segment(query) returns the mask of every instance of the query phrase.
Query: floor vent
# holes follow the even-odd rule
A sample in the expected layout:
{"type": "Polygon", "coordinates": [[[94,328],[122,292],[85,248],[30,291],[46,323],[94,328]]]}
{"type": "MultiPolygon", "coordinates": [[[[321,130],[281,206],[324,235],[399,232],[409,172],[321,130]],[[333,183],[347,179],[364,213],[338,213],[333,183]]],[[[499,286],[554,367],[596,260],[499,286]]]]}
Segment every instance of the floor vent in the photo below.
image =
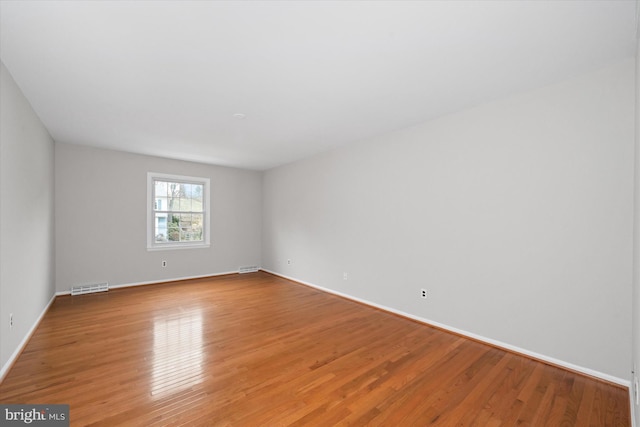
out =
{"type": "Polygon", "coordinates": [[[259,270],[257,266],[243,266],[245,267],[240,267],[238,271],[240,274],[247,273],[256,272],[259,270]]]}
{"type": "Polygon", "coordinates": [[[71,288],[71,295],[78,295],[87,294],[91,293],[104,292],[109,290],[109,286],[107,282],[103,283],[99,283],[82,285],[75,286],[71,288]]]}

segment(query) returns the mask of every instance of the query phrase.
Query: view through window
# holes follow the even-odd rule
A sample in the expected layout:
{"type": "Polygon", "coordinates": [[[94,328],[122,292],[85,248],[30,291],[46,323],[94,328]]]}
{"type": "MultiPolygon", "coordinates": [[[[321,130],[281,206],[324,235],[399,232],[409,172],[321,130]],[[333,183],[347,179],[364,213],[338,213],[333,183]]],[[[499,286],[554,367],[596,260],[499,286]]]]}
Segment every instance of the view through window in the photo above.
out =
{"type": "Polygon", "coordinates": [[[151,174],[150,178],[151,196],[150,204],[152,204],[152,225],[151,248],[200,245],[208,244],[207,203],[208,179],[151,174]]]}

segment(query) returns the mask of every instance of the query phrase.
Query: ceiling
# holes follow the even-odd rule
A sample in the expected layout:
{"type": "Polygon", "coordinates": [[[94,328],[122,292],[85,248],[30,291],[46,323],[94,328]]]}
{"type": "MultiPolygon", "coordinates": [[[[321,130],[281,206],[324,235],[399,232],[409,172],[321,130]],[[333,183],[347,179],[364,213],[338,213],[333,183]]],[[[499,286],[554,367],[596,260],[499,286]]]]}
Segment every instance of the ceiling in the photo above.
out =
{"type": "Polygon", "coordinates": [[[68,1],[0,1],[0,57],[55,141],[259,170],[272,168],[343,144],[399,129],[475,105],[592,70],[634,55],[636,1],[350,1],[179,1],[68,1]]]}

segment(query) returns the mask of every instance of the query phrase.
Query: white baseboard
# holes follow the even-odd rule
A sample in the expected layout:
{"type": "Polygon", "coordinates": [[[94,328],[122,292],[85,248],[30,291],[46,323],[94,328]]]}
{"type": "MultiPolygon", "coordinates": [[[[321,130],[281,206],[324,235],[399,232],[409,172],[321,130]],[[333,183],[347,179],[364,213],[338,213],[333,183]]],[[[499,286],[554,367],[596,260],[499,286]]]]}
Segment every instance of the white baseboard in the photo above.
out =
{"type": "Polygon", "coordinates": [[[404,317],[445,330],[516,353],[573,371],[574,371],[625,387],[631,390],[631,383],[630,381],[561,360],[531,351],[463,330],[398,310],[327,288],[310,283],[269,270],[262,268],[261,270],[280,277],[329,293],[389,312],[404,317]]]}
{"type": "Polygon", "coordinates": [[[11,355],[7,361],[0,370],[0,383],[3,381],[6,375],[9,371],[18,357],[21,353],[38,326],[46,313],[54,301],[56,297],[55,293],[51,298],[34,323],[22,340],[16,349],[11,355]]]}
{"type": "MultiPolygon", "coordinates": [[[[238,274],[238,271],[230,271],[228,272],[224,272],[193,276],[173,278],[169,278],[160,280],[141,282],[136,282],[123,284],[113,285],[109,285],[109,289],[125,288],[130,287],[148,285],[179,281],[212,277],[227,275],[232,274],[238,274]]],[[[71,290],[60,291],[56,292],[56,296],[67,295],[71,295],[71,290]]]]}

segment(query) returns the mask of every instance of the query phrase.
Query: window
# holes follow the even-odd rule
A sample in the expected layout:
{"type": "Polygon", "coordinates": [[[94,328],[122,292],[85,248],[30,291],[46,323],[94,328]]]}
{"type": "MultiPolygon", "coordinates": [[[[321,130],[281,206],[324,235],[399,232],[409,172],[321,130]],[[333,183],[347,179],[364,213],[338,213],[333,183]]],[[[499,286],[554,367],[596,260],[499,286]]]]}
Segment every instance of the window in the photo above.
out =
{"type": "Polygon", "coordinates": [[[147,250],[205,247],[209,247],[209,179],[193,177],[171,175],[149,172],[147,183],[147,250]]]}

